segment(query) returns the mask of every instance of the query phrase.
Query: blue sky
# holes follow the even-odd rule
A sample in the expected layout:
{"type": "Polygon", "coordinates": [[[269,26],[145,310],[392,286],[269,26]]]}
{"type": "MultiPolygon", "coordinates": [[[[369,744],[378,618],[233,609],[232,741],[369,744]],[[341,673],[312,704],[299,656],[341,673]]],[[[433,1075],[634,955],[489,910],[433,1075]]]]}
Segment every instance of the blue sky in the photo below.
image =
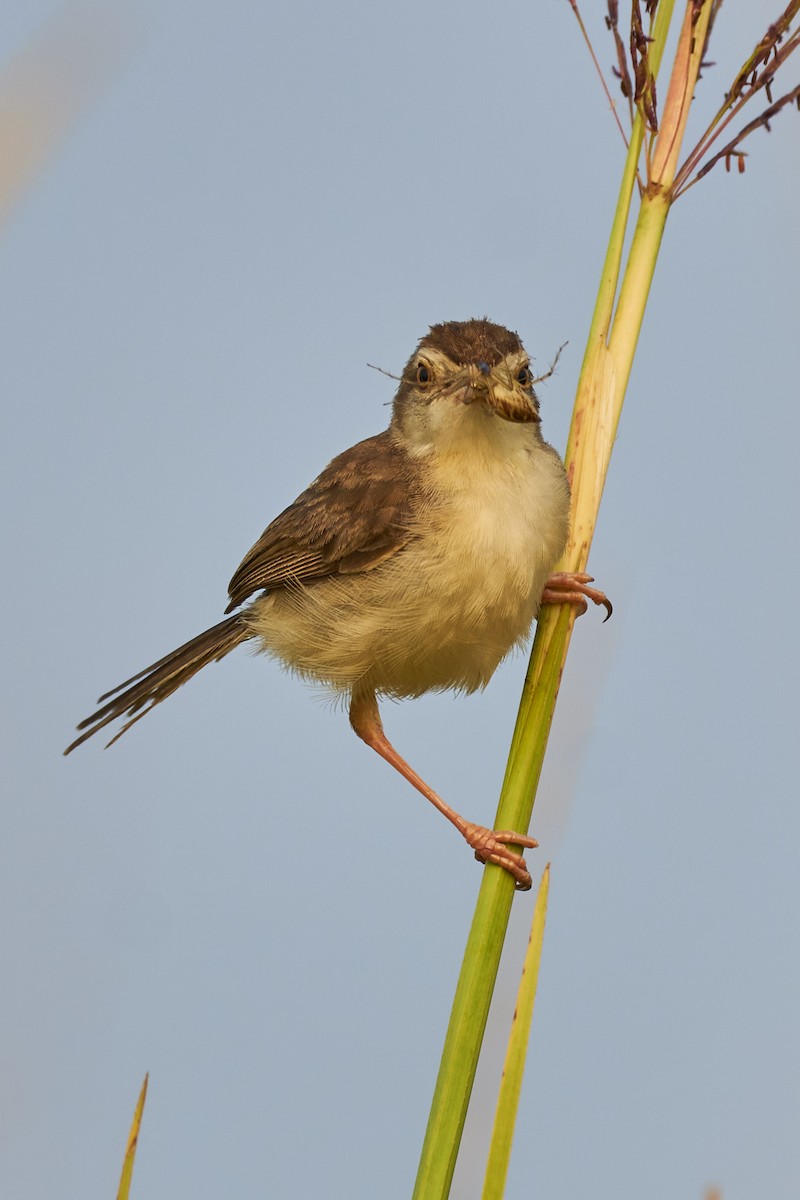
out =
{"type": "MultiPolygon", "coordinates": [[[[403,1197],[410,1194],[457,970],[481,874],[452,829],[350,733],[346,718],[304,685],[243,652],[210,669],[107,752],[92,743],[66,761],[60,753],[98,694],[220,618],[230,574],[263,528],[339,450],[386,425],[393,384],[365,364],[398,370],[430,322],[487,314],[519,331],[542,371],[567,339],[556,375],[540,388],[545,435],[562,450],[623,154],[567,4],[271,4],[166,2],[125,11],[126,36],[99,4],[94,56],[113,62],[105,83],[15,203],[0,243],[4,393],[4,819],[0,948],[5,968],[0,1192],[29,1200],[113,1194],[134,1099],[146,1069],[152,1074],[133,1195],[403,1197]]],[[[592,612],[576,628],[534,819],[534,872],[553,862],[540,991],[507,1197],[698,1197],[714,1182],[728,1200],[796,1198],[800,1104],[796,741],[798,724],[798,345],[798,115],[786,113],[752,142],[745,176],[715,171],[671,213],[589,564],[616,607],[607,626],[592,612]]],[[[464,814],[491,823],[526,662],[522,655],[502,667],[484,695],[386,706],[386,728],[400,750],[464,814]]],[[[519,895],[453,1197],[478,1197],[503,1044],[532,911],[532,897],[519,895]]],[[[723,8],[693,127],[697,129],[776,10],[761,3],[723,8]]],[[[37,0],[4,15],[3,57],[12,64],[55,9],[37,0]]],[[[68,117],[74,91],[62,81],[52,102],[68,117]]],[[[601,62],[612,62],[612,46],[597,29],[601,62]]]]}

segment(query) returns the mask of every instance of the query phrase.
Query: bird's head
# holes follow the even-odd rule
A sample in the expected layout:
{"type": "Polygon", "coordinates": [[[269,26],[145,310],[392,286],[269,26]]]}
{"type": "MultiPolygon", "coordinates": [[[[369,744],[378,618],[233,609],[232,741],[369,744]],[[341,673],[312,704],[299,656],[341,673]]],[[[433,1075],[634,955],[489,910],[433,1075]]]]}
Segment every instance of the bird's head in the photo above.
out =
{"type": "Polygon", "coordinates": [[[421,341],[405,367],[394,402],[393,424],[409,439],[437,442],[440,434],[469,429],[488,418],[516,424],[537,425],[540,421],[538,401],[533,389],[533,376],[528,355],[518,335],[501,326],[482,318],[434,325],[421,341]]]}

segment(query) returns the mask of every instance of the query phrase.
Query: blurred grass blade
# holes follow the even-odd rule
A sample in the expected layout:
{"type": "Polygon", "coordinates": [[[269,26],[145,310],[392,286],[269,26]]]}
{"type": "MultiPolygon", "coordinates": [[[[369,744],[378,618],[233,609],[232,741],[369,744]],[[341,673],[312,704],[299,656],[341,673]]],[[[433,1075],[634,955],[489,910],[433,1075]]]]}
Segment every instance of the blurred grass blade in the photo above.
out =
{"type": "Polygon", "coordinates": [[[547,908],[550,868],[549,863],[543,874],[538,893],[511,1027],[496,1111],[482,1195],[482,1200],[502,1200],[509,1164],[514,1130],[521,1091],[537,986],[547,908]]]}
{"type": "Polygon", "coordinates": [[[22,193],[37,176],[78,121],[122,71],[143,39],[144,22],[131,0],[114,0],[100,5],[81,0],[68,0],[47,18],[25,47],[0,68],[0,223],[5,221],[22,193]]]}
{"type": "Polygon", "coordinates": [[[136,1151],[144,1106],[148,1087],[149,1074],[146,1074],[139,1096],[129,1134],[117,1197],[117,1200],[128,1200],[136,1151]]]}

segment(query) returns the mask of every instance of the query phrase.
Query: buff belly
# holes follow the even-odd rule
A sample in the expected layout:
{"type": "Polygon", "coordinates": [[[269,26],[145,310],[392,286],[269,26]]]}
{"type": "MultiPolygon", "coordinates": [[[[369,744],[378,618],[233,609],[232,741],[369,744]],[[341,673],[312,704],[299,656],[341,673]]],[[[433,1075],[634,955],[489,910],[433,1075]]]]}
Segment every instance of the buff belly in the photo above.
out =
{"type": "Polygon", "coordinates": [[[470,692],[486,685],[502,658],[528,636],[547,576],[563,549],[567,530],[568,489],[562,466],[555,453],[542,446],[537,453],[467,479],[446,464],[428,510],[420,518],[418,536],[395,556],[369,571],[337,576],[264,594],[248,609],[248,618],[265,651],[299,674],[343,693],[364,689],[395,697],[414,697],[430,690],[456,689],[470,692]]]}

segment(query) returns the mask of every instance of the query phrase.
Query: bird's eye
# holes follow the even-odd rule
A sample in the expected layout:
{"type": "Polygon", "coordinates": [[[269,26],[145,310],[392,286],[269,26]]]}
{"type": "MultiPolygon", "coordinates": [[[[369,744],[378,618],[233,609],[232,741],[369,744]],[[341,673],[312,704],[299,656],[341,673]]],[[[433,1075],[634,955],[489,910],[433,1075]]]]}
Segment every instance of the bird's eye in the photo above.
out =
{"type": "Polygon", "coordinates": [[[516,377],[517,381],[521,386],[526,387],[533,381],[529,367],[526,365],[519,370],[516,377]]]}
{"type": "Polygon", "coordinates": [[[430,368],[423,363],[418,363],[416,371],[416,382],[422,387],[426,387],[432,382],[433,374],[430,368]]]}

